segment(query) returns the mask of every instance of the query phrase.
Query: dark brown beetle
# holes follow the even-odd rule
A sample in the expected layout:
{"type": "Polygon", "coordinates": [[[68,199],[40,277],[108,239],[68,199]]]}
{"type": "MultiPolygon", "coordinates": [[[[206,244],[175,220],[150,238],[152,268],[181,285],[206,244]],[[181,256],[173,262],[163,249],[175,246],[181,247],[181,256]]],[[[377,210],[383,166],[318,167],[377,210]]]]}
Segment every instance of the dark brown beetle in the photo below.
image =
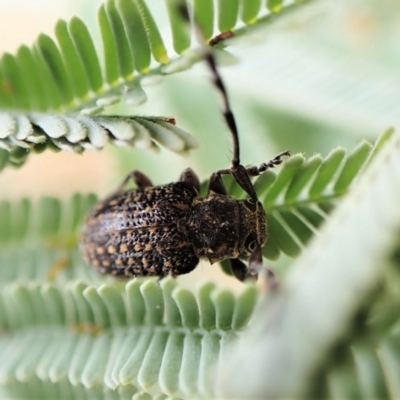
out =
{"type": "Polygon", "coordinates": [[[225,88],[215,64],[213,54],[209,52],[204,56],[213,74],[215,85],[221,93],[224,101],[224,117],[233,137],[234,153],[231,168],[217,171],[211,175],[207,195],[199,197],[200,183],[194,172],[189,169],[183,172],[178,182],[154,187],[149,179],[142,173],[135,171],[127,177],[117,192],[95,206],[89,213],[83,226],[80,247],[86,261],[101,272],[125,277],[146,276],[174,276],[191,272],[197,265],[200,258],[207,258],[212,263],[226,259],[230,259],[233,274],[240,280],[257,276],[262,267],[262,249],[267,237],[267,226],[265,212],[259,200],[249,177],[256,176],[282,162],[281,157],[290,155],[288,151],[282,152],[270,161],[258,167],[245,168],[240,162],[239,138],[234,117],[231,111],[225,88]],[[249,199],[239,200],[227,195],[221,176],[230,173],[248,195],[249,199]],[[123,191],[124,185],[132,178],[139,189],[123,191]],[[249,260],[248,268],[242,260],[249,260]]]}

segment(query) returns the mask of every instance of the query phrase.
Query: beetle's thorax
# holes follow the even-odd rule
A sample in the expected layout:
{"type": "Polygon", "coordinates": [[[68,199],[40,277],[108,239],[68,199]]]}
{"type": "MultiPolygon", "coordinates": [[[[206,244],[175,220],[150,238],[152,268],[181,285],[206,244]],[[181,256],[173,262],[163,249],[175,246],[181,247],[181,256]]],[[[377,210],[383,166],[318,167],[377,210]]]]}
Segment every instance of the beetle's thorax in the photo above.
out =
{"type": "Polygon", "coordinates": [[[193,200],[190,211],[187,217],[180,225],[181,228],[187,236],[188,240],[193,246],[194,252],[197,257],[204,257],[209,259],[211,263],[230,258],[247,258],[252,252],[249,248],[249,244],[255,241],[263,246],[266,239],[266,226],[265,213],[260,203],[253,203],[248,200],[238,200],[230,196],[214,193],[201,197],[197,197],[193,200]]]}

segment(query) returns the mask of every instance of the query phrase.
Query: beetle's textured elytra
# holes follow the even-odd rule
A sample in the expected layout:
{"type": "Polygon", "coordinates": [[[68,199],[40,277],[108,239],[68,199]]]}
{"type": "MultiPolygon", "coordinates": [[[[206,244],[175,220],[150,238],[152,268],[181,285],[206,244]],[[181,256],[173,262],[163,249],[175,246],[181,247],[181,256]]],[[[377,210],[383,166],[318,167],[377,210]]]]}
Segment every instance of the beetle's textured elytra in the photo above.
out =
{"type": "Polygon", "coordinates": [[[282,156],[290,155],[287,150],[259,167],[246,168],[241,164],[238,132],[225,87],[217,69],[212,51],[208,50],[203,56],[213,75],[214,84],[221,94],[224,102],[224,117],[233,139],[234,150],[231,168],[217,171],[211,175],[207,195],[199,197],[200,183],[193,171],[189,169],[183,172],[178,182],[160,186],[154,186],[148,177],[137,171],[129,175],[117,192],[93,208],[89,213],[83,227],[80,246],[85,259],[91,265],[103,273],[129,277],[153,275],[163,277],[167,275],[175,276],[193,271],[201,258],[206,258],[212,263],[229,258],[233,274],[240,280],[257,276],[262,267],[262,249],[267,237],[267,226],[265,212],[262,205],[259,201],[250,177],[258,175],[282,162],[282,156]],[[250,198],[243,200],[239,200],[227,195],[221,176],[225,174],[231,174],[250,198]],[[124,186],[131,177],[139,189],[124,190],[124,186]],[[249,260],[248,266],[241,260],[249,260]]]}
{"type": "Polygon", "coordinates": [[[141,276],[152,275],[165,276],[169,274],[176,275],[189,272],[194,269],[198,262],[198,258],[195,254],[191,245],[185,236],[178,228],[178,223],[188,215],[192,201],[197,195],[196,190],[185,182],[176,182],[164,186],[154,187],[150,186],[142,189],[119,192],[105,201],[97,205],[88,216],[83,229],[82,240],[82,248],[86,261],[104,273],[127,276],[141,276]]]}

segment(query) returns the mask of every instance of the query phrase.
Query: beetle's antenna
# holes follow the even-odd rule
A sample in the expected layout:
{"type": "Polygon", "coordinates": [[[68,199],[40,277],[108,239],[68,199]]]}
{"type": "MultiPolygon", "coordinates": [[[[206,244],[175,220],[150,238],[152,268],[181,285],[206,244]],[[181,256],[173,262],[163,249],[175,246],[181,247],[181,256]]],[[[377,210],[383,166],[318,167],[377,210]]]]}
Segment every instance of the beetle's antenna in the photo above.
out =
{"type": "MultiPolygon", "coordinates": [[[[240,151],[239,138],[238,131],[236,123],[230,104],[226,89],[220,74],[217,67],[214,55],[212,51],[208,46],[204,46],[204,52],[205,50],[204,58],[213,76],[213,82],[218,91],[222,94],[224,108],[223,111],[224,117],[228,127],[231,133],[233,141],[233,151],[232,168],[234,169],[240,165],[240,151]]],[[[179,8],[180,12],[185,20],[190,24],[190,19],[188,11],[185,5],[180,4],[179,8]]],[[[197,28],[198,33],[202,36],[200,29],[197,28]]]]}
{"type": "Polygon", "coordinates": [[[223,113],[225,120],[232,135],[233,143],[233,153],[232,166],[233,168],[237,167],[240,163],[240,149],[238,131],[235,119],[230,104],[226,89],[218,70],[216,66],[215,58],[212,52],[209,49],[205,55],[205,59],[213,75],[213,82],[217,89],[221,94],[223,99],[224,107],[223,113]]]}

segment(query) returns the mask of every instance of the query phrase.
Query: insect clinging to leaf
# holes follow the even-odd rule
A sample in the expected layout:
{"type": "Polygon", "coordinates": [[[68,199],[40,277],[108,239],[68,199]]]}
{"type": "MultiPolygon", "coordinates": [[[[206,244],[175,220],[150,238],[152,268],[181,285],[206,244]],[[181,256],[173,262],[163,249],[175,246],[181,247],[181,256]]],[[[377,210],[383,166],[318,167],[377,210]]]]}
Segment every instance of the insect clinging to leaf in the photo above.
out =
{"type": "Polygon", "coordinates": [[[213,83],[223,98],[223,114],[233,140],[233,155],[231,167],[214,172],[210,177],[207,194],[200,197],[200,183],[196,174],[190,168],[184,171],[177,182],[159,186],[154,186],[148,177],[141,172],[135,171],[128,175],[117,191],[95,206],[88,214],[82,229],[80,248],[87,263],[103,273],[126,277],[145,276],[175,276],[187,273],[193,270],[199,262],[200,258],[207,258],[212,264],[229,258],[233,274],[242,281],[248,278],[255,278],[262,269],[262,248],[267,238],[267,227],[266,214],[250,179],[281,163],[283,156],[290,156],[289,152],[285,151],[258,167],[246,167],[241,164],[239,137],[236,123],[230,105],[226,89],[217,68],[212,49],[204,49],[204,59],[212,73],[213,83]],[[246,193],[248,198],[240,200],[228,195],[222,179],[225,174],[231,175],[246,193]],[[125,186],[132,178],[138,189],[124,190],[125,186]],[[248,260],[247,266],[243,260],[248,260]]]}

